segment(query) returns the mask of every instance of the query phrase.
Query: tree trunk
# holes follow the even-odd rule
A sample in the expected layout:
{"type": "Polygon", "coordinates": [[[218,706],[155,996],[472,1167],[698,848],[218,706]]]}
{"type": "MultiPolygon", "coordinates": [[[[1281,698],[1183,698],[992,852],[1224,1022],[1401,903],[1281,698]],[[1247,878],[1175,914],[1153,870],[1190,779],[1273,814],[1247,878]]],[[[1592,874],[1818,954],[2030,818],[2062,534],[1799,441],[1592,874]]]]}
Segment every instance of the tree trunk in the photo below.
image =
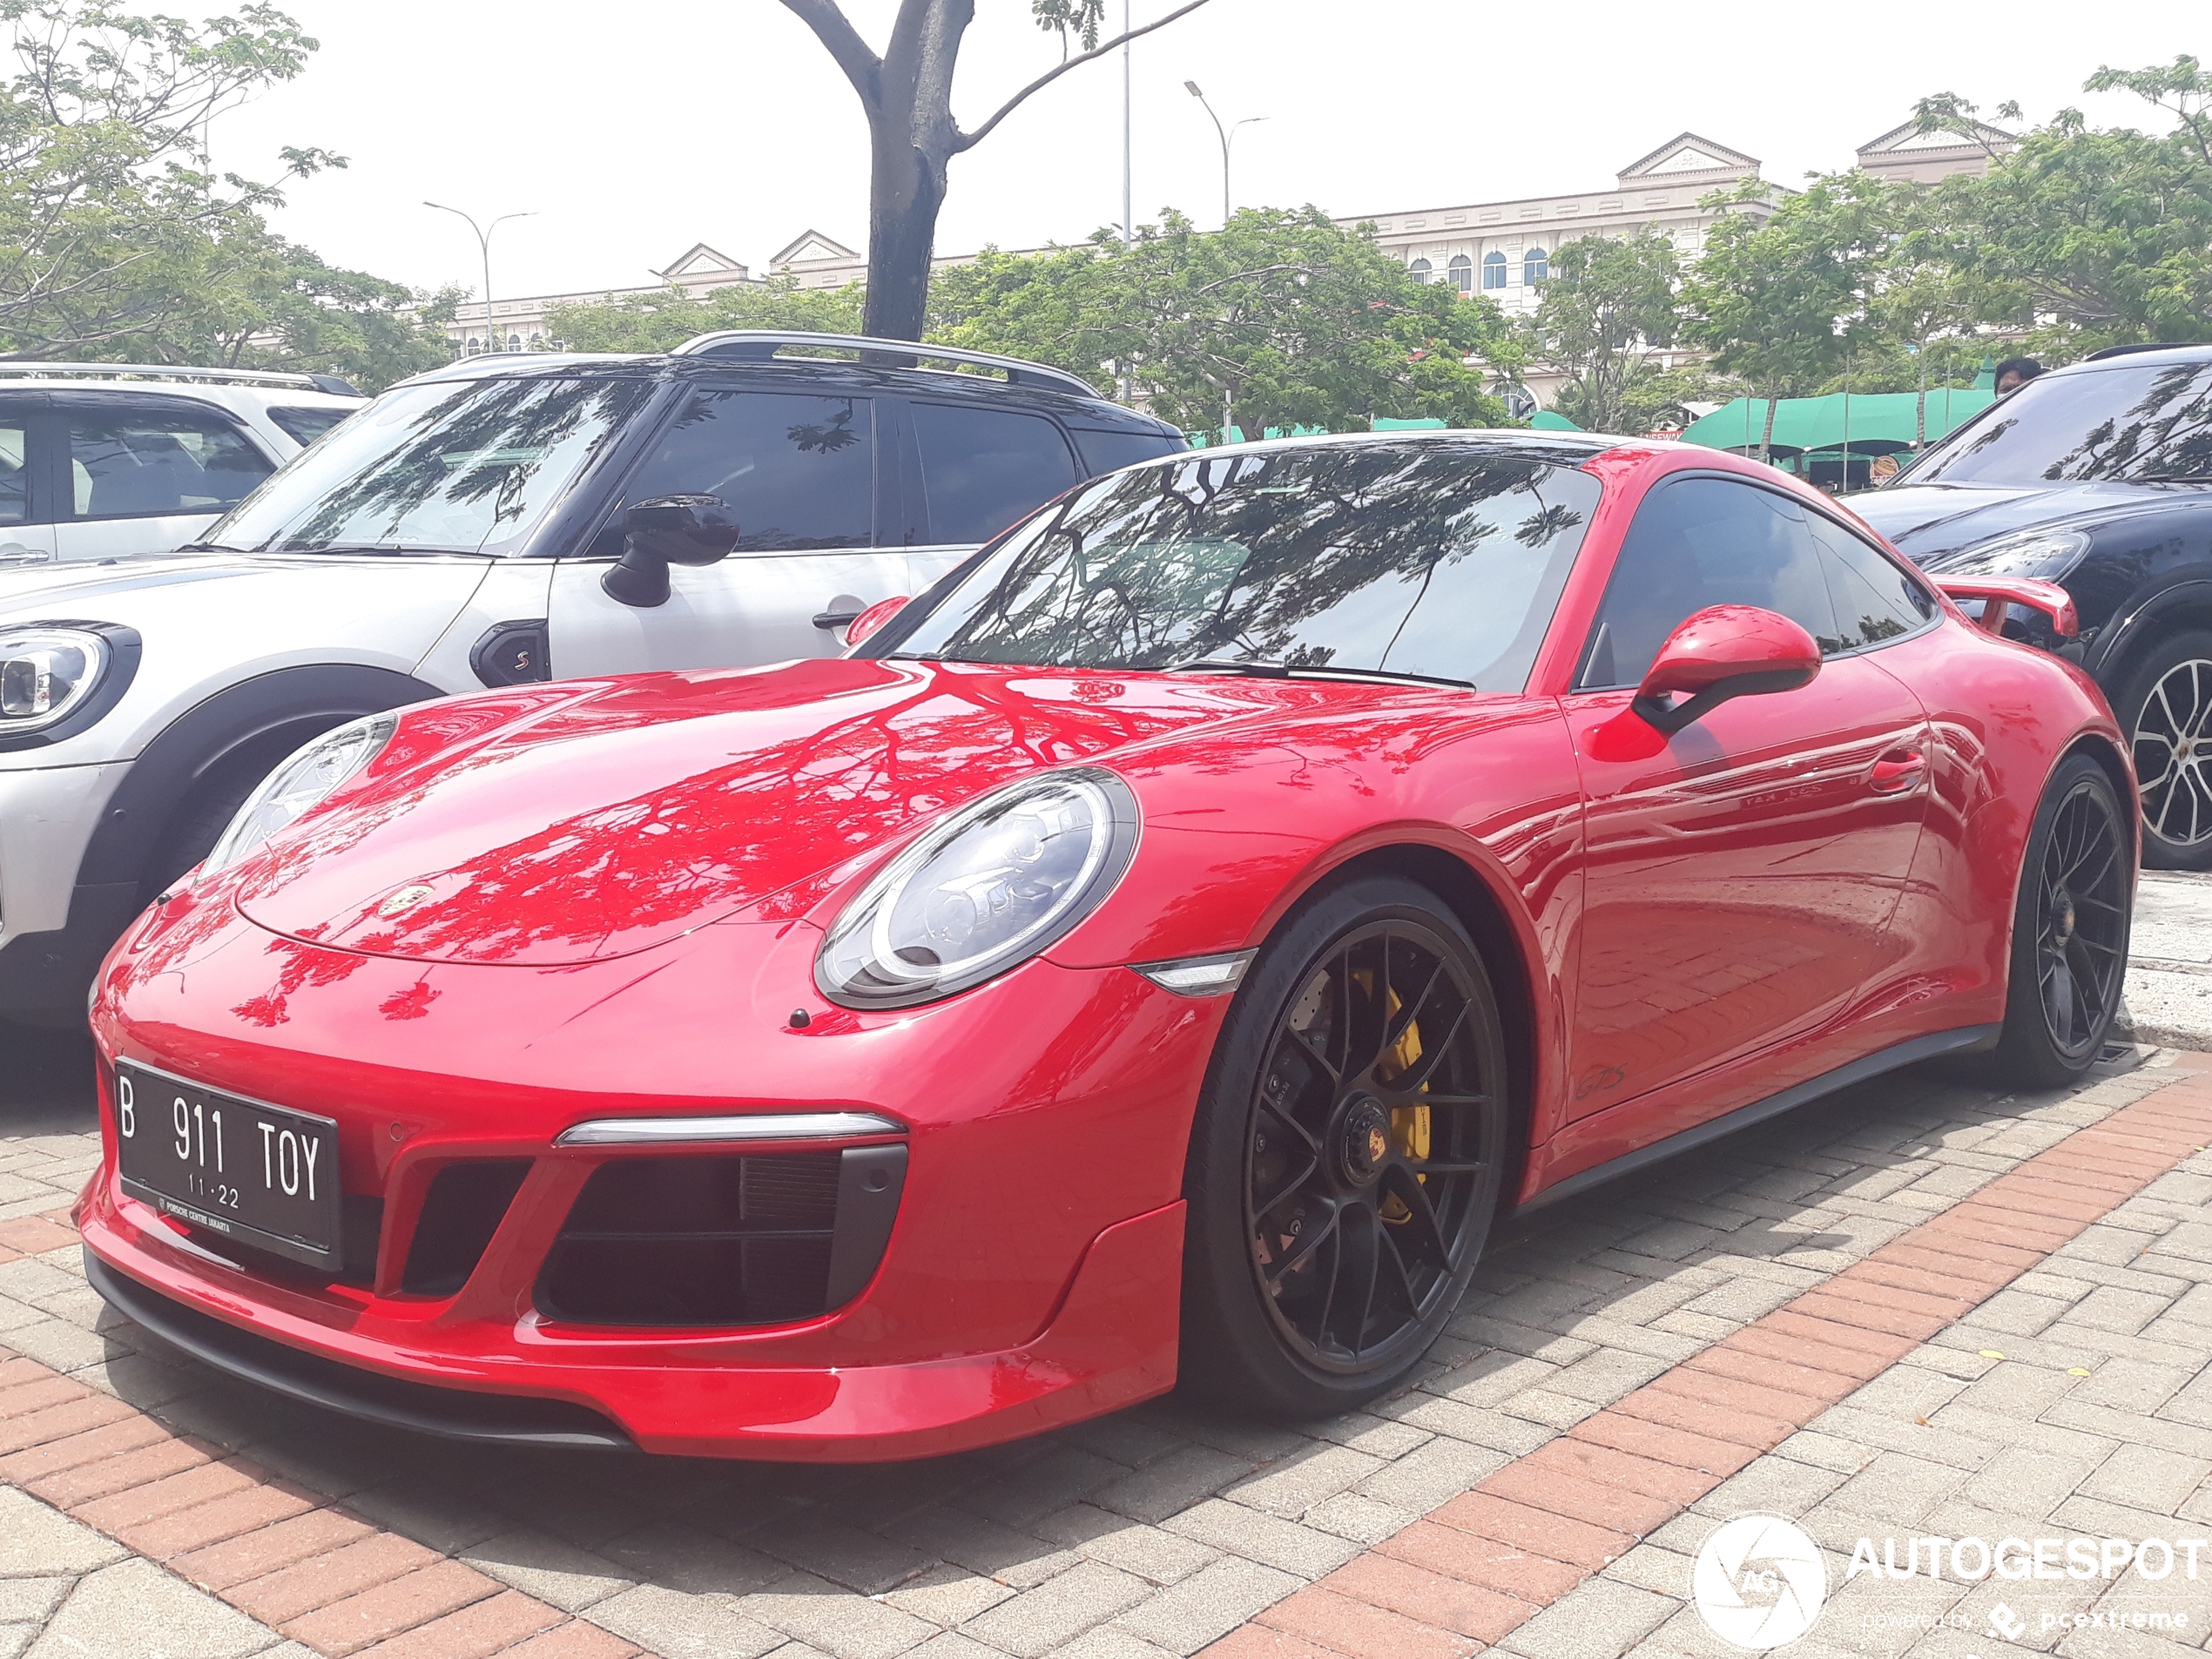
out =
{"type": "Polygon", "coordinates": [[[1762,464],[1770,464],[1770,457],[1771,435],[1774,426],[1778,399],[1770,394],[1766,401],[1766,407],[1759,448],[1758,458],[1762,464]]]}
{"type": "Polygon", "coordinates": [[[945,196],[946,160],[930,158],[897,131],[879,130],[873,145],[868,260],[863,333],[876,338],[919,341],[924,327],[936,220],[945,196]]]}

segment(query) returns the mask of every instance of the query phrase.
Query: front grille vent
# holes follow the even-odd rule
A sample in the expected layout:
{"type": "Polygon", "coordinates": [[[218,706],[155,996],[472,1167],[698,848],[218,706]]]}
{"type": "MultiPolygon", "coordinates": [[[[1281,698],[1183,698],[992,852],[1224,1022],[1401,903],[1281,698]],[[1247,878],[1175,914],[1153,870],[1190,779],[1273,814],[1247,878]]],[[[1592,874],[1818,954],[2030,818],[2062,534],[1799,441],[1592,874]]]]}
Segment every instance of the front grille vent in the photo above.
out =
{"type": "Polygon", "coordinates": [[[458,1293],[475,1268],[529,1169],[529,1159],[475,1159],[447,1164],[434,1175],[409,1246],[401,1288],[407,1293],[443,1297],[458,1293]]]}
{"type": "Polygon", "coordinates": [[[745,1326],[810,1318],[851,1299],[873,1275],[887,1243],[903,1180],[906,1148],[893,1146],[803,1153],[628,1157],[611,1160],[596,1170],[577,1200],[548,1258],[536,1295],[541,1310],[555,1319],[594,1325],[745,1326]]]}

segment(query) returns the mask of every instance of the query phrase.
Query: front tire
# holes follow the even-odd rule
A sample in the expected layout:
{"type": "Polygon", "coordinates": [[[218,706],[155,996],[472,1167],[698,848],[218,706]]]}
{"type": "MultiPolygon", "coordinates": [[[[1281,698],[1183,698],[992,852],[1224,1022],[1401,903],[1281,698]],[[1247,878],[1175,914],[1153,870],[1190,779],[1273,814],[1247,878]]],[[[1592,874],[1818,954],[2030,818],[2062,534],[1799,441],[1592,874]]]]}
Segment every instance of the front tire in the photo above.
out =
{"type": "Polygon", "coordinates": [[[2110,779],[2091,757],[2076,752],[2061,763],[2047,785],[2030,828],[2016,902],[2006,1019],[1994,1060],[2008,1080],[2033,1089],[2060,1088],[2077,1081],[2100,1056],[2117,1015],[2128,952],[2134,886],[2129,824],[2110,779]]]}
{"type": "Polygon", "coordinates": [[[2113,699],[2121,724],[2128,736],[2139,780],[2144,827],[2143,861],[2150,868],[2212,871],[2212,632],[2191,631],[2163,640],[2130,671],[2113,699]]]}
{"type": "Polygon", "coordinates": [[[1186,1388],[1238,1409],[1295,1419],[1345,1411],[1389,1392],[1413,1372],[1455,1311],[1493,1223],[1507,1147],[1507,1071],[1497,1002],[1480,955],[1449,908],[1427,889],[1396,877],[1357,877],[1311,900],[1263,947],[1224,1025],[1196,1116],[1185,1183],[1188,1212],[1181,1372],[1186,1388]]]}

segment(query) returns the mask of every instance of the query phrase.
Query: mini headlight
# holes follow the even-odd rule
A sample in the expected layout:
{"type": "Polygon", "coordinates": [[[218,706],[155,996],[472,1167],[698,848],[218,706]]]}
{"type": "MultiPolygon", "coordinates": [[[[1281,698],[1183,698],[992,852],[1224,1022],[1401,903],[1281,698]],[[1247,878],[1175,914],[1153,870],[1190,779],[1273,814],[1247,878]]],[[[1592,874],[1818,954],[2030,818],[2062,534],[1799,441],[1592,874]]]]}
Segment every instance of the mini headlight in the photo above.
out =
{"type": "Polygon", "coordinates": [[[831,1001],[855,1009],[904,1007],[936,1000],[974,986],[1047,948],[1095,908],[1124,871],[1136,843],[1138,819],[1135,799],[1121,779],[1102,770],[1075,768],[1042,774],[993,792],[945,818],[887,867],[840,914],[817,955],[816,985],[831,1001]]]}
{"type": "Polygon", "coordinates": [[[110,644],[99,634],[72,629],[38,629],[0,632],[0,736],[38,730],[57,723],[90,698],[109,664],[110,644]]]}
{"type": "Polygon", "coordinates": [[[2058,581],[2079,565],[2090,550],[2092,537],[2083,530],[2033,530],[2009,536],[1931,563],[1930,570],[1946,575],[2027,577],[2058,581]]]}
{"type": "Polygon", "coordinates": [[[243,804],[203,864],[203,873],[211,874],[237,862],[333,793],[385,746],[396,729],[396,715],[386,713],[361,718],[322,734],[281,763],[243,804]]]}

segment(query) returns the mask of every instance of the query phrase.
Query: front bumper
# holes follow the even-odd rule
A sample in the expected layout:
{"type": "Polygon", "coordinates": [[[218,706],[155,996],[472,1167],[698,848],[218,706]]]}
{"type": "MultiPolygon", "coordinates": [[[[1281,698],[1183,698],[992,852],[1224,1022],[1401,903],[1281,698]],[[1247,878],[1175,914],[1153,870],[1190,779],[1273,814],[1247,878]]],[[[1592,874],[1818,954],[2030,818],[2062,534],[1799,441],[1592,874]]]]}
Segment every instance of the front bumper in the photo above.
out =
{"type": "MultiPolygon", "coordinates": [[[[469,1438],[622,1445],[692,1455],[866,1461],[934,1455],[1030,1433],[1163,1393],[1174,1380],[1182,1244],[1181,1166],[1192,1110],[1225,1001],[1179,998],[1125,968],[1071,970],[1039,960],[950,1002],[887,1017],[831,1013],[795,1031],[786,1021],[819,935],[802,924],[718,924],[646,955],[562,970],[426,964],[304,947],[180,900],[176,915],[138,929],[112,957],[92,1023],[105,1054],[183,1073],[215,1088],[335,1118],[348,1218],[363,1244],[337,1276],[305,1272],[190,1229],[123,1192],[115,1177],[112,1104],[103,1076],[104,1160],[78,1208],[85,1241],[119,1307],[233,1373],[360,1415],[469,1438]],[[548,1298],[549,1264],[597,1170],[671,1149],[556,1144],[561,1131],[591,1118],[801,1111],[875,1112],[904,1127],[905,1184],[877,1266],[853,1299],[799,1318],[737,1325],[595,1324],[548,1298]],[[434,1184],[442,1170],[490,1160],[525,1169],[458,1285],[428,1291],[410,1278],[434,1184]]],[[[786,1143],[760,1154],[829,1156],[786,1143]]]]}
{"type": "Polygon", "coordinates": [[[86,886],[76,884],[84,857],[127,763],[0,770],[0,1018],[76,1024],[84,1015],[84,994],[103,956],[141,906],[137,881],[86,886]]]}

